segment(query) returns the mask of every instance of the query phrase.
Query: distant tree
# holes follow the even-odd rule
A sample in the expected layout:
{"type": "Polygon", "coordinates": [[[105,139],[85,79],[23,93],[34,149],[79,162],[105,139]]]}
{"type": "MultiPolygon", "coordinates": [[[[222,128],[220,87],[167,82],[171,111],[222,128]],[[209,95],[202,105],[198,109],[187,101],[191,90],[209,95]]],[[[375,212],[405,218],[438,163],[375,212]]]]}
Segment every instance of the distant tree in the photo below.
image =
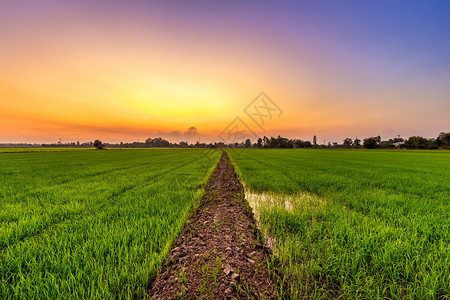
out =
{"type": "Polygon", "coordinates": [[[285,138],[284,138],[279,135],[276,139],[277,141],[277,147],[282,148],[292,148],[292,143],[289,139],[285,138]]]}
{"type": "Polygon", "coordinates": [[[355,148],[358,149],[359,148],[361,144],[361,140],[357,138],[355,138],[354,143],[355,148]]]}
{"type": "Polygon", "coordinates": [[[435,142],[436,146],[441,147],[450,148],[450,132],[444,133],[446,132],[441,132],[438,136],[435,142]]]}
{"type": "Polygon", "coordinates": [[[100,150],[104,149],[105,146],[104,145],[100,140],[95,140],[93,145],[95,145],[93,146],[100,150]]]}
{"type": "Polygon", "coordinates": [[[292,139],[294,140],[290,140],[290,142],[292,145],[292,147],[299,148],[304,148],[305,146],[305,142],[301,141],[303,140],[297,139],[292,139]]]}
{"type": "Polygon", "coordinates": [[[431,140],[424,138],[420,136],[410,136],[405,142],[404,147],[408,148],[419,149],[429,149],[438,148],[438,146],[434,144],[431,140]]]}
{"type": "Polygon", "coordinates": [[[380,148],[394,148],[393,139],[389,139],[388,141],[382,141],[380,144],[380,148]]]}
{"type": "Polygon", "coordinates": [[[251,143],[250,139],[247,139],[245,142],[244,146],[247,148],[250,148],[251,147],[251,143]]]}
{"type": "Polygon", "coordinates": [[[146,139],[145,144],[149,147],[168,147],[170,146],[170,142],[160,137],[156,138],[153,139],[151,138],[146,139]]]}
{"type": "Polygon", "coordinates": [[[306,141],[303,143],[305,148],[311,148],[312,146],[311,142],[310,141],[306,141]]]}
{"type": "Polygon", "coordinates": [[[316,135],[314,135],[313,140],[313,145],[316,146],[317,146],[317,139],[316,135]]]}
{"type": "Polygon", "coordinates": [[[365,138],[363,142],[364,147],[368,149],[373,149],[378,147],[378,137],[372,137],[368,138],[365,138]]]}
{"type": "Polygon", "coordinates": [[[350,138],[346,138],[343,142],[344,147],[349,148],[353,145],[353,140],[350,138]]]}
{"type": "Polygon", "coordinates": [[[257,142],[257,146],[258,148],[262,148],[262,139],[260,138],[258,138],[257,142]]]}

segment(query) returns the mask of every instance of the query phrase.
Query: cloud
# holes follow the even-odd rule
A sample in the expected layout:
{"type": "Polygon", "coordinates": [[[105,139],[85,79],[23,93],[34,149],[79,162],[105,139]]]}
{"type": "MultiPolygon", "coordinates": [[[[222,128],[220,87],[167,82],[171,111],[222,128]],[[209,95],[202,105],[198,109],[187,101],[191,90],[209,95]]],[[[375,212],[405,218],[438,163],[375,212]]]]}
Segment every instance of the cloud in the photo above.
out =
{"type": "Polygon", "coordinates": [[[191,126],[184,132],[182,136],[184,140],[185,140],[192,143],[197,141],[201,140],[200,136],[201,136],[196,127],[192,126],[191,126]]]}
{"type": "Polygon", "coordinates": [[[198,133],[197,128],[192,126],[193,127],[189,127],[187,131],[183,134],[190,137],[193,136],[198,135],[198,133]]]}

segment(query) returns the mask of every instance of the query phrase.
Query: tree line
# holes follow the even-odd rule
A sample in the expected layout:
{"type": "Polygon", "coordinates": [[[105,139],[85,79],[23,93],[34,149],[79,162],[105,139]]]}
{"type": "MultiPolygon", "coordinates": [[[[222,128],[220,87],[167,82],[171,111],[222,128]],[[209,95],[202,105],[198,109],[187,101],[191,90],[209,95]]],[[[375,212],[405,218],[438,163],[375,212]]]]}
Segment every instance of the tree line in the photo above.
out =
{"type": "Polygon", "coordinates": [[[103,144],[100,140],[96,140],[93,144],[96,148],[101,149],[108,147],[112,148],[117,147],[154,147],[177,148],[335,148],[360,149],[358,148],[375,149],[403,148],[412,149],[450,149],[450,132],[442,132],[435,138],[429,139],[418,136],[412,136],[407,139],[398,137],[383,141],[380,136],[364,138],[362,141],[359,139],[345,138],[342,144],[332,143],[318,145],[316,136],[313,137],[313,142],[296,139],[289,139],[281,136],[275,137],[265,137],[259,138],[252,142],[249,138],[244,142],[226,144],[222,142],[206,143],[197,142],[194,144],[184,141],[177,143],[172,143],[167,140],[160,137],[156,138],[149,138],[144,142],[140,142],[113,144],[103,144]]]}
{"type": "Polygon", "coordinates": [[[419,136],[412,136],[407,139],[399,138],[390,139],[387,141],[381,141],[380,136],[375,137],[365,138],[363,144],[364,148],[370,149],[383,148],[395,148],[395,147],[411,149],[429,149],[450,148],[450,132],[442,132],[435,138],[429,139],[419,136]]]}
{"type": "Polygon", "coordinates": [[[323,144],[321,145],[317,144],[317,139],[315,135],[313,138],[313,142],[296,139],[288,139],[280,136],[276,137],[267,137],[259,138],[253,145],[249,139],[243,145],[232,145],[234,146],[260,148],[340,148],[357,149],[362,148],[371,149],[375,149],[379,148],[384,149],[394,148],[421,149],[437,149],[442,148],[446,149],[450,148],[450,132],[441,132],[437,137],[429,139],[419,136],[412,136],[407,139],[405,139],[398,137],[383,141],[380,136],[364,138],[362,141],[359,139],[345,138],[342,144],[334,143],[323,144]]]}

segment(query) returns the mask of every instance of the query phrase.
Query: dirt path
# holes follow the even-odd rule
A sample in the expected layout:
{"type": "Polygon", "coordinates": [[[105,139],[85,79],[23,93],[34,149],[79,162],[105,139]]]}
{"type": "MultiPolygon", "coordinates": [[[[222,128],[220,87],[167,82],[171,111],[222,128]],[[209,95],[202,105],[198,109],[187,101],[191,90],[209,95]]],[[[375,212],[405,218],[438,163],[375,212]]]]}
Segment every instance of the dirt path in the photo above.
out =
{"type": "Polygon", "coordinates": [[[205,188],[206,192],[198,209],[188,220],[182,233],[175,243],[169,258],[162,268],[162,272],[153,284],[150,293],[156,299],[171,299],[178,298],[195,299],[204,297],[208,299],[233,299],[237,298],[270,299],[276,298],[275,289],[269,272],[267,268],[267,251],[257,238],[254,220],[245,203],[243,189],[232,166],[229,161],[228,155],[224,152],[217,167],[205,188]]]}

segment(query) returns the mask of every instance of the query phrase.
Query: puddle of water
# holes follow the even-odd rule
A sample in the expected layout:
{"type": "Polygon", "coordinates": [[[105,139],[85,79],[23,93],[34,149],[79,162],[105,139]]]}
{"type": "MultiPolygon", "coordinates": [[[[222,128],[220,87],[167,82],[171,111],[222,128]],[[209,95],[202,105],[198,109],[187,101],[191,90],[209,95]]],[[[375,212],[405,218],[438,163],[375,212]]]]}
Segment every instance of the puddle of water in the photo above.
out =
{"type": "Polygon", "coordinates": [[[245,192],[245,196],[248,202],[254,211],[254,213],[259,212],[261,208],[269,209],[276,208],[285,210],[291,213],[294,209],[306,209],[317,210],[323,207],[325,203],[324,199],[312,194],[301,192],[297,193],[293,195],[284,195],[273,193],[268,192],[264,193],[256,193],[246,188],[245,192]]]}
{"type": "MultiPolygon", "coordinates": [[[[261,223],[261,211],[264,210],[277,209],[284,210],[291,213],[295,213],[296,210],[309,210],[313,214],[325,206],[326,200],[316,195],[303,192],[301,192],[291,195],[284,195],[271,192],[257,193],[249,189],[245,189],[245,197],[251,207],[257,223],[258,228],[262,232],[266,246],[270,247],[275,254],[277,255],[279,251],[277,247],[278,243],[277,239],[269,233],[269,228],[261,223]]],[[[314,216],[312,216],[312,223],[314,223],[314,216]]]]}

